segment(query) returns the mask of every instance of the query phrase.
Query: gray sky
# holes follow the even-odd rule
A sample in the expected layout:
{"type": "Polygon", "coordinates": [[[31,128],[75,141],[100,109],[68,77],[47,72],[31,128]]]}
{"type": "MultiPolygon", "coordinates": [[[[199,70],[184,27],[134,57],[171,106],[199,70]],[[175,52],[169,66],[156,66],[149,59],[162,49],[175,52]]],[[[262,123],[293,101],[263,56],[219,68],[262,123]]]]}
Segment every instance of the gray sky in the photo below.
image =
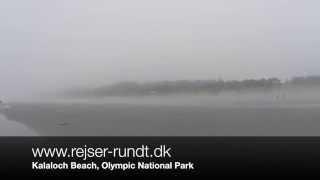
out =
{"type": "Polygon", "coordinates": [[[220,0],[107,0],[30,0],[26,1],[16,0],[1,0],[0,5],[0,97],[16,97],[45,90],[77,86],[96,86],[124,80],[140,80],[212,79],[217,78],[232,79],[255,78],[275,76],[283,78],[299,75],[319,74],[320,68],[320,10],[320,0],[220,0]]]}

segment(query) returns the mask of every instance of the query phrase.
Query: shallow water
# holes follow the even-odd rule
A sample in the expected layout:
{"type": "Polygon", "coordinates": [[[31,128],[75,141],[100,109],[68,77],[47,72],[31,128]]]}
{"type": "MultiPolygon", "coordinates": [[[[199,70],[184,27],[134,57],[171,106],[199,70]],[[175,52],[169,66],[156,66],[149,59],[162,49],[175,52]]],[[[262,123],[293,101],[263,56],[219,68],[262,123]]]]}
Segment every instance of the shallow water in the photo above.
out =
{"type": "Polygon", "coordinates": [[[35,131],[30,128],[29,128],[25,125],[24,124],[13,121],[8,120],[3,114],[0,114],[0,136],[36,136],[37,134],[35,131]]]}

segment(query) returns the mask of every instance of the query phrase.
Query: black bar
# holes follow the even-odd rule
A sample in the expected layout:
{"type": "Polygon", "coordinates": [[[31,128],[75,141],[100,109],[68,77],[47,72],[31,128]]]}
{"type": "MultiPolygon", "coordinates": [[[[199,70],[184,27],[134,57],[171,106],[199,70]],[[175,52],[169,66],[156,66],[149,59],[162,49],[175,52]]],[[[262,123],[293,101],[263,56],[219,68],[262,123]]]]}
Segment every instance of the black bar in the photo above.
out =
{"type": "Polygon", "coordinates": [[[252,175],[266,176],[273,175],[308,175],[315,174],[319,171],[320,165],[320,137],[0,137],[0,173],[3,175],[15,176],[60,175],[121,176],[126,175],[140,175],[172,176],[176,175],[189,176],[229,176],[252,175]],[[65,148],[84,148],[86,144],[86,148],[113,147],[133,147],[137,148],[146,145],[149,147],[160,147],[162,144],[171,149],[171,157],[161,158],[142,158],[132,157],[128,158],[98,157],[85,160],[79,157],[67,158],[35,158],[32,152],[32,148],[52,147],[65,148]],[[177,162],[187,163],[192,161],[195,169],[181,170],[182,169],[149,170],[137,169],[112,171],[103,169],[97,170],[76,170],[72,169],[62,170],[32,170],[32,161],[42,162],[44,161],[57,163],[66,162],[68,163],[72,162],[83,163],[94,162],[99,165],[103,162],[124,163],[129,161],[133,163],[142,162],[156,162],[160,163],[177,162]]]}

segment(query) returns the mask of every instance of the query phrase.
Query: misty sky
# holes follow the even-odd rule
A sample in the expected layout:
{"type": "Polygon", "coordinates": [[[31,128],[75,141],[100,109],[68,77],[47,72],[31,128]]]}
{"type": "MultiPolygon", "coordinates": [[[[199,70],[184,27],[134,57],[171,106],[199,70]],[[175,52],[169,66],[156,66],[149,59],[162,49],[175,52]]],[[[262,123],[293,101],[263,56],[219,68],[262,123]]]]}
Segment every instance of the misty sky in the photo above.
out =
{"type": "Polygon", "coordinates": [[[232,79],[255,78],[276,76],[282,78],[286,78],[297,75],[319,74],[320,70],[320,1],[316,0],[171,0],[45,0],[0,0],[0,98],[16,97],[47,90],[83,86],[96,86],[111,83],[117,81],[134,80],[143,81],[156,80],[197,79],[213,79],[217,78],[232,79]]]}

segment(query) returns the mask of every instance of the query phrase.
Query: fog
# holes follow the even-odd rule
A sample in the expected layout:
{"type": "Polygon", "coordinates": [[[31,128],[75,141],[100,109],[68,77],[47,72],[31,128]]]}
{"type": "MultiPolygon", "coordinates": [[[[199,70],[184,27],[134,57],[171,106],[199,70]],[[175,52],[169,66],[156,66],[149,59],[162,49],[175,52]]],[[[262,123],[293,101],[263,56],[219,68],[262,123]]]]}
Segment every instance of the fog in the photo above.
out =
{"type": "Polygon", "coordinates": [[[213,79],[217,78],[232,79],[275,77],[285,79],[294,76],[312,75],[318,73],[320,68],[319,57],[320,40],[319,36],[320,26],[319,20],[320,13],[318,9],[320,2],[315,0],[302,1],[296,0],[217,0],[213,1],[177,0],[172,1],[166,0],[159,1],[139,0],[134,1],[126,0],[115,1],[59,0],[53,1],[31,0],[27,1],[9,0],[1,0],[0,5],[0,80],[1,84],[0,93],[0,99],[16,100],[30,98],[35,98],[40,95],[75,87],[94,87],[121,81],[144,81],[194,79],[213,79]]]}

